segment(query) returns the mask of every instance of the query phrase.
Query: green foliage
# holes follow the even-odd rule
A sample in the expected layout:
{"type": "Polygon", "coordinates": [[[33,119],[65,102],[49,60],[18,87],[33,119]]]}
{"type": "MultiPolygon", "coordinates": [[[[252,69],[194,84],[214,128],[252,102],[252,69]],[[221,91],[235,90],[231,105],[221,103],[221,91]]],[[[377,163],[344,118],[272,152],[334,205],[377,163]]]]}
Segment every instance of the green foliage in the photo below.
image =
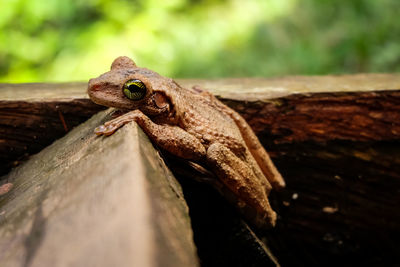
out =
{"type": "Polygon", "coordinates": [[[170,77],[207,77],[270,76],[296,74],[316,74],[370,72],[391,72],[400,71],[400,26],[398,22],[399,0],[356,0],[344,1],[322,0],[148,0],[0,0],[0,82],[66,81],[87,80],[107,70],[113,59],[120,55],[129,55],[141,66],[145,66],[170,77]]]}

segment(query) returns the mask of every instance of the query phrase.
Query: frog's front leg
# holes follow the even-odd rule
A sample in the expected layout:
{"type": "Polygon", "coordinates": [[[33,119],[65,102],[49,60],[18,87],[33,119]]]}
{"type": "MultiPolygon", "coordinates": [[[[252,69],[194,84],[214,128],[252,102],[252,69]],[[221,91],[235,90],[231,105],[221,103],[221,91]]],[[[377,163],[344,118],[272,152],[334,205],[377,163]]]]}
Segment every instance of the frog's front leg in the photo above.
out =
{"type": "Polygon", "coordinates": [[[214,143],[207,149],[207,162],[214,171],[220,180],[236,197],[237,206],[247,218],[260,228],[264,228],[266,226],[275,226],[276,214],[272,209],[267,198],[268,187],[267,189],[256,176],[251,167],[239,158],[227,147],[219,143],[214,143]]]}
{"type": "Polygon", "coordinates": [[[124,125],[130,122],[135,121],[143,130],[152,141],[159,146],[172,154],[182,158],[196,161],[201,159],[206,156],[206,151],[204,147],[198,139],[177,126],[173,126],[165,124],[156,124],[148,117],[139,110],[133,110],[105,123],[105,124],[96,128],[94,132],[98,135],[103,135],[108,136],[112,134],[124,125]]]}

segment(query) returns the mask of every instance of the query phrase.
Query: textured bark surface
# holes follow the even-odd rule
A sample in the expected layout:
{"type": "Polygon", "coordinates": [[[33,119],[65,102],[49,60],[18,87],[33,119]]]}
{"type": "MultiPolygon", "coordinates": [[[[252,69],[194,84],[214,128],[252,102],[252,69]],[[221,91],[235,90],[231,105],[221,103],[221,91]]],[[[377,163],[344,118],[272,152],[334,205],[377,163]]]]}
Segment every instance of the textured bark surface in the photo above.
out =
{"type": "MultiPolygon", "coordinates": [[[[281,192],[271,194],[272,205],[279,215],[277,227],[265,233],[257,233],[267,244],[282,266],[371,265],[391,266],[400,264],[398,241],[400,237],[400,216],[398,210],[400,203],[400,107],[400,75],[373,74],[365,75],[314,77],[295,77],[271,79],[184,80],[179,82],[187,86],[198,84],[215,93],[227,104],[241,113],[254,129],[287,182],[287,188],[281,192]]],[[[35,85],[33,90],[28,89],[33,85],[4,85],[0,93],[0,133],[1,137],[0,148],[9,166],[25,153],[38,150],[65,133],[64,124],[57,111],[63,113],[68,130],[102,108],[92,105],[85,97],[85,84],[73,84],[69,98],[67,85],[35,85]],[[32,133],[37,133],[36,140],[46,135],[46,142],[36,143],[32,133]],[[29,122],[36,112],[41,112],[34,124],[29,122]],[[19,153],[8,153],[12,147],[19,147],[19,153]],[[24,103],[16,109],[7,107],[16,103],[24,103]],[[70,103],[65,106],[53,105],[54,102],[70,103]],[[32,98],[23,100],[29,90],[32,98]],[[53,96],[48,92],[54,86],[53,96]],[[22,115],[17,111],[26,108],[22,115]],[[72,112],[65,112],[67,105],[72,112]],[[53,118],[47,122],[46,117],[53,118]],[[42,129],[59,129],[53,131],[42,129]],[[38,105],[45,105],[34,109],[38,105]]],[[[251,242],[247,244],[242,237],[235,238],[235,233],[242,231],[238,215],[208,187],[187,181],[188,177],[181,173],[181,166],[169,165],[181,181],[186,199],[189,205],[194,237],[203,266],[219,266],[223,262],[254,264],[254,266],[264,266],[271,263],[270,258],[256,252],[260,247],[251,242]]],[[[7,167],[2,167],[3,173],[8,171],[7,167]]]]}
{"type": "Polygon", "coordinates": [[[134,124],[128,125],[109,138],[96,137],[93,132],[94,128],[106,120],[103,112],[76,128],[63,138],[57,141],[8,174],[7,178],[14,186],[10,192],[0,197],[0,266],[198,266],[198,260],[193,240],[188,211],[180,186],[165,166],[162,160],[144,133],[134,124]]]}

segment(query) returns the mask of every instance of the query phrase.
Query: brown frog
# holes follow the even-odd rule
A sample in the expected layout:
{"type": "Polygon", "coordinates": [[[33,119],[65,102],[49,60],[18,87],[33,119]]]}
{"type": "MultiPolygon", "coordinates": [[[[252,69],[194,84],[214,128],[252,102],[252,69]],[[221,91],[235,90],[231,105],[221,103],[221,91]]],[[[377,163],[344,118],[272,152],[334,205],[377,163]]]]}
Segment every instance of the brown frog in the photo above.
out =
{"type": "Polygon", "coordinates": [[[274,226],[276,221],[276,214],[272,209],[267,198],[271,189],[281,189],[285,186],[285,182],[249,125],[239,114],[222,103],[211,94],[198,88],[187,89],[183,88],[172,79],[164,77],[153,71],[138,67],[129,57],[119,57],[112,62],[111,70],[96,78],[90,80],[88,86],[88,93],[92,101],[98,104],[123,110],[128,112],[107,122],[95,130],[96,134],[109,136],[125,124],[135,121],[156,145],[176,156],[193,162],[212,170],[216,176],[214,185],[218,188],[229,201],[233,202],[245,217],[258,228],[262,228],[274,226]]]}

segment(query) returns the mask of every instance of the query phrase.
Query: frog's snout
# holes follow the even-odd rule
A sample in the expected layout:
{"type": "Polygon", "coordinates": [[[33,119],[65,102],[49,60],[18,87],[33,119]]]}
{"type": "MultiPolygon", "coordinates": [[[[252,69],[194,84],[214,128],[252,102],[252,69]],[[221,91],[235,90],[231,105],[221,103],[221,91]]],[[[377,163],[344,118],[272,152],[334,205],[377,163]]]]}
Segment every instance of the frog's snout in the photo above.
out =
{"type": "Polygon", "coordinates": [[[95,81],[97,80],[94,78],[93,78],[89,80],[88,84],[88,88],[89,92],[91,90],[97,90],[101,87],[99,83],[95,81]]]}

